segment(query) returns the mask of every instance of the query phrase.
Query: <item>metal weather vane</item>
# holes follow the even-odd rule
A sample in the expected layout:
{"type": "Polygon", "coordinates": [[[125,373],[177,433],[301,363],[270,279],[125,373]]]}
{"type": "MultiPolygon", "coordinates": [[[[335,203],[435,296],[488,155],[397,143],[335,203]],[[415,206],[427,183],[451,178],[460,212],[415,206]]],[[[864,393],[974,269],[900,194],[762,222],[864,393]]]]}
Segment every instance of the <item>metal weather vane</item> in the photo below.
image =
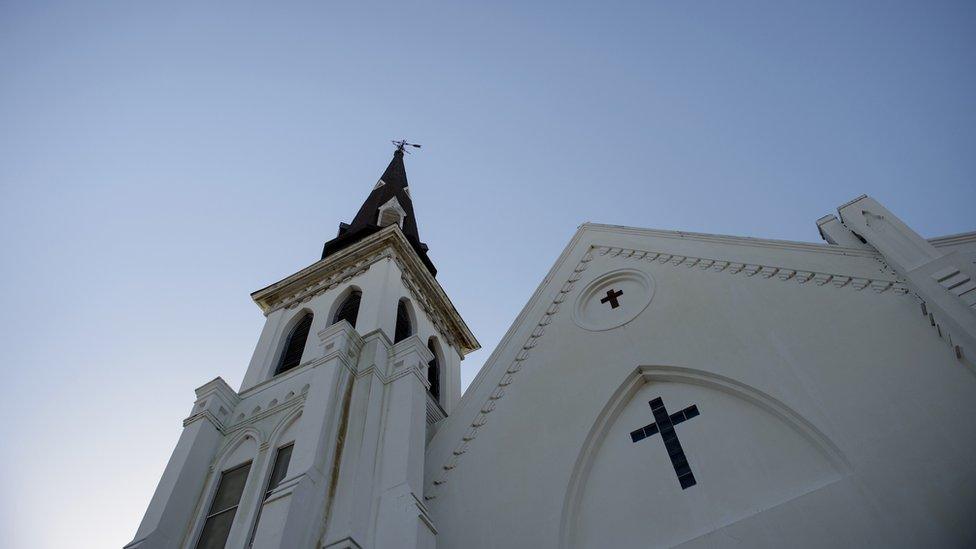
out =
{"type": "Polygon", "coordinates": [[[400,152],[410,154],[406,147],[413,147],[418,149],[422,147],[420,144],[410,143],[405,140],[401,139],[402,140],[396,140],[390,141],[396,146],[396,150],[400,152]]]}

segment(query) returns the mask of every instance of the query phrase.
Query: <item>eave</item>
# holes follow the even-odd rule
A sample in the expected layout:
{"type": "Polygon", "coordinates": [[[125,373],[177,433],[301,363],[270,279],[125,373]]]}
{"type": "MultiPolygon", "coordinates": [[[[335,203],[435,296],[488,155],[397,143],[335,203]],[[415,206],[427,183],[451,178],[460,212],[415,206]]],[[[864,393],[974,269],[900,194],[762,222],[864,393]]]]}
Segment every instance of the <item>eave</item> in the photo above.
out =
{"type": "Polygon", "coordinates": [[[391,225],[361,240],[356,244],[340,250],[279,281],[252,293],[251,297],[266,315],[279,308],[284,307],[324,290],[345,276],[347,271],[355,271],[388,255],[393,257],[402,268],[404,275],[415,288],[410,289],[420,293],[423,300],[432,307],[434,313],[444,324],[438,327],[449,331],[462,357],[481,346],[443,289],[423,263],[398,226],[391,225]]]}

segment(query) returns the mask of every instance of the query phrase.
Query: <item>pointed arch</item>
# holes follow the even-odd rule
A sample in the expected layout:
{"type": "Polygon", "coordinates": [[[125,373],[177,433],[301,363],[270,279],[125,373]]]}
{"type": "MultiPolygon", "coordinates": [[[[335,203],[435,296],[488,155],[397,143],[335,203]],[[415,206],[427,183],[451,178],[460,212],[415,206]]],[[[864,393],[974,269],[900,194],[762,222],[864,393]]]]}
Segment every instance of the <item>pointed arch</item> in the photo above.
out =
{"type": "Polygon", "coordinates": [[[360,288],[356,286],[350,286],[341,293],[330,313],[330,325],[345,320],[355,329],[362,297],[362,292],[360,288]]]}
{"type": "Polygon", "coordinates": [[[438,343],[437,338],[432,336],[428,340],[427,345],[433,357],[428,363],[427,374],[427,378],[429,385],[428,391],[437,403],[441,403],[442,363],[443,354],[438,343]]]}
{"type": "Polygon", "coordinates": [[[297,320],[292,327],[285,339],[274,372],[275,375],[285,372],[300,365],[303,354],[314,316],[311,311],[303,310],[303,312],[296,316],[297,320]]]}
{"type": "Polygon", "coordinates": [[[408,299],[402,297],[398,303],[396,316],[396,320],[394,338],[394,345],[414,334],[415,326],[413,311],[408,299]]]}
{"type": "Polygon", "coordinates": [[[227,464],[225,463],[229,456],[235,452],[249,438],[255,441],[255,448],[256,450],[265,439],[262,432],[253,426],[248,426],[226,441],[218,450],[215,455],[212,465],[212,470],[221,470],[227,464]]]}
{"type": "Polygon", "coordinates": [[[803,416],[778,399],[752,386],[712,372],[686,367],[653,365],[638,367],[625,378],[595,419],[583,443],[572,471],[565,495],[560,523],[558,548],[568,549],[574,546],[574,530],[579,522],[580,505],[585,485],[595,458],[608,432],[629,402],[645,383],[674,382],[690,384],[721,391],[741,399],[767,412],[809,442],[832,466],[839,477],[850,473],[850,464],[839,448],[829,437],[803,416]]]}
{"type": "Polygon", "coordinates": [[[240,493],[231,510],[225,510],[220,513],[231,512],[231,517],[232,524],[238,520],[236,516],[244,493],[252,484],[255,474],[253,465],[259,453],[260,445],[263,441],[262,433],[258,429],[249,426],[230,438],[216,453],[210,468],[209,476],[195,508],[193,525],[189,535],[194,542],[194,546],[199,546],[208,522],[208,511],[212,506],[225,473],[231,473],[235,471],[241,471],[244,477],[239,487],[240,493]],[[247,460],[233,459],[239,450],[250,441],[250,447],[246,453],[247,460]]]}
{"type": "Polygon", "coordinates": [[[299,406],[285,415],[273,428],[268,438],[269,446],[274,447],[280,446],[289,441],[284,438],[300,420],[302,416],[304,408],[303,406],[299,406]]]}

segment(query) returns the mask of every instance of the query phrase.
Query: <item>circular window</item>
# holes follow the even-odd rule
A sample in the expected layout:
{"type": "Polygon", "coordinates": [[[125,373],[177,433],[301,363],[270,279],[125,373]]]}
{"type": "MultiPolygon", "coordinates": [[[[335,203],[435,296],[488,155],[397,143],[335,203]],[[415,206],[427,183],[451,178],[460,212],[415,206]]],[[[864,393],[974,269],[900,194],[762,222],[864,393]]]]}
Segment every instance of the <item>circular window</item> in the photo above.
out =
{"type": "Polygon", "coordinates": [[[649,304],[653,296],[655,287],[653,279],[646,273],[632,269],[623,269],[607,273],[590,282],[578,296],[573,312],[574,320],[580,327],[592,331],[601,331],[618,327],[636,318],[649,304]]]}

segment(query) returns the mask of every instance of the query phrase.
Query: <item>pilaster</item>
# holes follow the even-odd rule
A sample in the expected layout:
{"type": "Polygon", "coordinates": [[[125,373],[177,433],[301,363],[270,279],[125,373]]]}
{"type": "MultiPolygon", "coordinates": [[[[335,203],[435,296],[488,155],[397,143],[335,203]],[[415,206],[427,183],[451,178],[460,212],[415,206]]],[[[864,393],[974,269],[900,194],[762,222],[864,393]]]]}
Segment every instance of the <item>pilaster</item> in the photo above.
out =
{"type": "Polygon", "coordinates": [[[330,507],[324,546],[329,548],[366,547],[371,537],[371,528],[373,524],[376,461],[381,447],[381,435],[384,424],[384,408],[387,365],[392,344],[380,328],[363,335],[364,344],[358,365],[349,416],[349,422],[339,474],[336,492],[330,507]]]}
{"type": "Polygon", "coordinates": [[[387,402],[378,471],[379,512],[376,527],[374,547],[397,547],[412,548],[433,546],[436,533],[423,502],[423,481],[426,421],[426,396],[427,384],[425,369],[432,356],[424,343],[415,335],[392,346],[387,369],[387,402]]]}

